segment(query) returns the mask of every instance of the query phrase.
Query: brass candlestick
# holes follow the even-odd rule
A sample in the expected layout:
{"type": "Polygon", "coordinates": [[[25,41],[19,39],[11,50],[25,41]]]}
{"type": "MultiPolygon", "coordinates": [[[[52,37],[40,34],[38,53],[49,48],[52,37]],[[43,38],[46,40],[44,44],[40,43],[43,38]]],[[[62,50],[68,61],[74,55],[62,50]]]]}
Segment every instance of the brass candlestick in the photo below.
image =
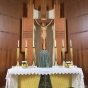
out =
{"type": "Polygon", "coordinates": [[[57,63],[57,47],[55,47],[55,66],[59,65],[57,63]]]}
{"type": "Polygon", "coordinates": [[[33,62],[32,66],[35,66],[35,47],[33,47],[33,62]]]}
{"type": "Polygon", "coordinates": [[[27,51],[28,51],[27,47],[25,47],[25,61],[27,61],[27,51]]]}
{"type": "Polygon", "coordinates": [[[65,66],[65,47],[62,47],[62,54],[63,62],[63,66],[65,66]]]}
{"type": "Polygon", "coordinates": [[[19,58],[20,48],[18,46],[17,51],[17,62],[16,66],[19,66],[19,58]]]}
{"type": "Polygon", "coordinates": [[[71,63],[73,66],[73,49],[74,48],[70,47],[70,51],[71,63]]]}

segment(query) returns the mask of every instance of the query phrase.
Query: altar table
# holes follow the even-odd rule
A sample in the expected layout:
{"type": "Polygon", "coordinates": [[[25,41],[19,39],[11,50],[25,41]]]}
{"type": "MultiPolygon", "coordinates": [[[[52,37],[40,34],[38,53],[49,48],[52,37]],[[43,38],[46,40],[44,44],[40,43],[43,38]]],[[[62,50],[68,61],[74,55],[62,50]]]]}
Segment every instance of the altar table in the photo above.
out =
{"type": "Polygon", "coordinates": [[[6,77],[6,87],[4,88],[38,88],[39,83],[40,79],[40,75],[48,75],[49,73],[52,85],[52,88],[68,88],[68,86],[71,86],[75,88],[85,88],[84,85],[84,76],[81,68],[76,68],[78,67],[74,68],[73,67],[69,68],[62,67],[52,68],[54,67],[48,68],[37,68],[29,67],[25,69],[21,67],[16,67],[8,69],[6,77]]]}

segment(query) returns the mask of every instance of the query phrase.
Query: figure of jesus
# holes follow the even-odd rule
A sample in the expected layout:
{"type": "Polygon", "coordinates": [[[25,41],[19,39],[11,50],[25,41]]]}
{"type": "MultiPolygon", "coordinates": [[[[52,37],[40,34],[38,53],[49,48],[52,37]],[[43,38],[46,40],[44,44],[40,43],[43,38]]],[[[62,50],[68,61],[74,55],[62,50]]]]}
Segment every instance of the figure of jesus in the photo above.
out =
{"type": "Polygon", "coordinates": [[[37,24],[41,27],[42,32],[41,36],[43,41],[43,50],[46,50],[46,40],[47,32],[46,34],[47,27],[51,24],[53,20],[50,21],[47,25],[44,23],[40,24],[37,20],[35,20],[37,24]]]}

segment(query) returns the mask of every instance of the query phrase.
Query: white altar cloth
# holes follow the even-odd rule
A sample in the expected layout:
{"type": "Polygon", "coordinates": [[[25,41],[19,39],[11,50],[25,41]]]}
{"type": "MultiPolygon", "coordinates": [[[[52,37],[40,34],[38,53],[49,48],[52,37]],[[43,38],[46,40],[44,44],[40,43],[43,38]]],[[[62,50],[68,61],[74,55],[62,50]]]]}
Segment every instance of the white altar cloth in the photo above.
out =
{"type": "Polygon", "coordinates": [[[15,68],[8,69],[6,77],[6,88],[18,88],[18,75],[26,75],[35,74],[42,75],[40,74],[44,75],[45,73],[45,75],[50,74],[48,75],[55,74],[72,74],[72,87],[77,88],[85,88],[84,85],[84,76],[81,68],[72,68],[74,67],[68,68],[59,67],[57,68],[35,68],[29,67],[25,69],[24,69],[21,67],[13,67],[15,68]]]}

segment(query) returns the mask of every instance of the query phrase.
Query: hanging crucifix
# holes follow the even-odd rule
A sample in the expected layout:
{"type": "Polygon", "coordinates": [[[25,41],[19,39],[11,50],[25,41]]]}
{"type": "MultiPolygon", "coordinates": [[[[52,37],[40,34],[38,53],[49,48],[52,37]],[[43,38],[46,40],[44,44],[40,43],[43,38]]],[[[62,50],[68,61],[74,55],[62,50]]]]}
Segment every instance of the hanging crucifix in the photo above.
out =
{"type": "Polygon", "coordinates": [[[51,19],[49,23],[44,22],[40,23],[36,20],[35,21],[41,28],[42,32],[41,36],[42,40],[42,49],[45,50],[46,50],[46,39],[47,35],[46,31],[48,26],[52,23],[53,19],[52,21],[51,19]]]}

